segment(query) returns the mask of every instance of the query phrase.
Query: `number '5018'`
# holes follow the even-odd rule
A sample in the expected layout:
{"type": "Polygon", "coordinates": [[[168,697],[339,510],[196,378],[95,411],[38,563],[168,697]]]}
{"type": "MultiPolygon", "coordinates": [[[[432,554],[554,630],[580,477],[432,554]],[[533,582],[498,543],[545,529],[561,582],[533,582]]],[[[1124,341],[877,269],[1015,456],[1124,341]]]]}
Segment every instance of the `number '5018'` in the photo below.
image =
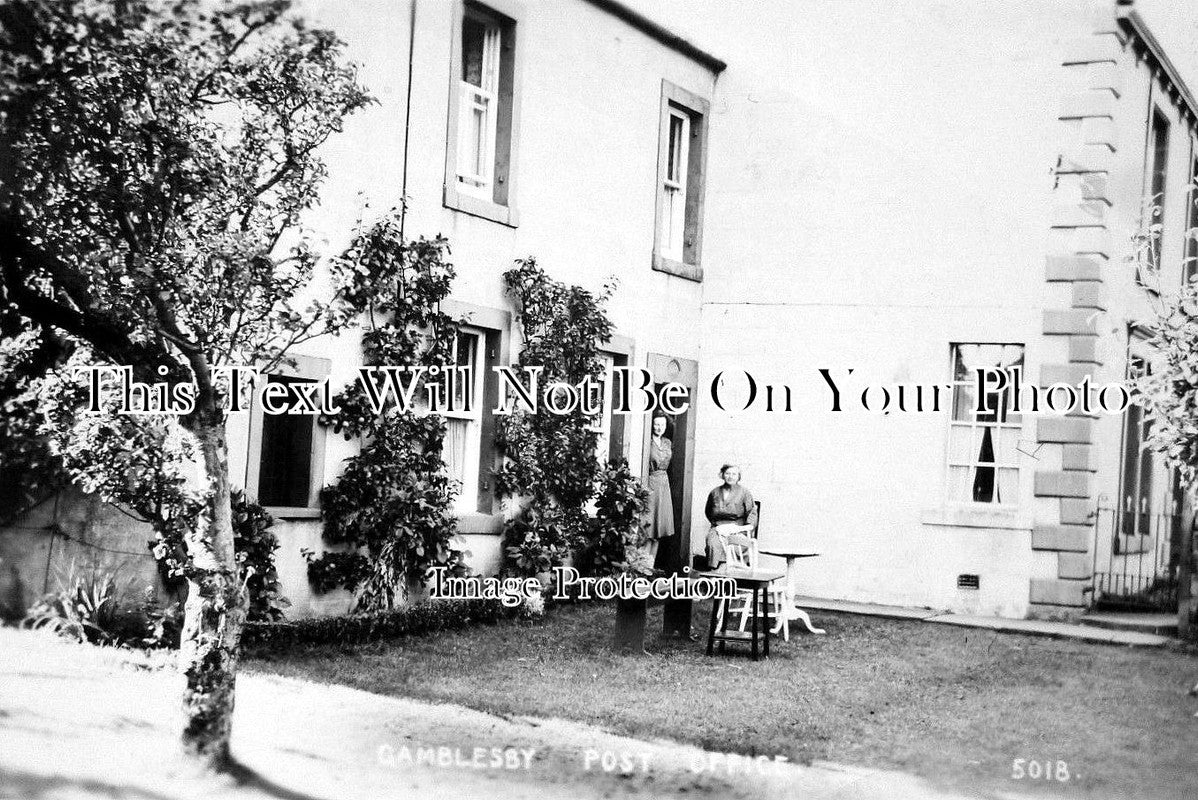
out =
{"type": "Polygon", "coordinates": [[[1067,782],[1072,778],[1068,765],[1065,761],[1016,759],[1013,761],[1011,778],[1015,780],[1029,779],[1067,782]]]}

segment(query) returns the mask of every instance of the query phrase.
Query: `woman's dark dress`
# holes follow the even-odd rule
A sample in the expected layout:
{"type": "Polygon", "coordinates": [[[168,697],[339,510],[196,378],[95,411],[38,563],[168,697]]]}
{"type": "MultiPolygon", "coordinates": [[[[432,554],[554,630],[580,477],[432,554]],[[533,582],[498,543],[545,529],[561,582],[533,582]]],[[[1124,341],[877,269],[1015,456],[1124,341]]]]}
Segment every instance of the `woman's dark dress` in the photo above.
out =
{"type": "Polygon", "coordinates": [[[662,437],[660,446],[651,438],[648,483],[649,498],[647,539],[654,540],[665,538],[674,535],[674,518],[670,486],[667,471],[672,455],[672,440],[662,437]]]}
{"type": "MultiPolygon", "coordinates": [[[[757,520],[756,504],[750,491],[739,484],[726,489],[724,485],[718,486],[709,493],[705,507],[705,514],[711,525],[707,538],[707,555],[710,568],[717,568],[724,560],[723,542],[716,530],[717,525],[730,524],[756,526],[757,520]]],[[[733,534],[733,541],[742,541],[748,538],[741,534],[733,534]]]]}

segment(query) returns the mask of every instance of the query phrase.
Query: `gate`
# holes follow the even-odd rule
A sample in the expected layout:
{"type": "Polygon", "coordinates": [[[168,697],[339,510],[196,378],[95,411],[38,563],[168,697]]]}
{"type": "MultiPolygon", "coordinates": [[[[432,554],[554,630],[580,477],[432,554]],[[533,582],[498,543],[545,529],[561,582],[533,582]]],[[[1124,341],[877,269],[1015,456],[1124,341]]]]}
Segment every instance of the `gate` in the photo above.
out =
{"type": "Polygon", "coordinates": [[[1143,506],[1140,510],[1121,509],[1107,505],[1101,500],[1096,508],[1094,527],[1092,593],[1094,606],[1099,609],[1112,610],[1158,612],[1176,611],[1178,607],[1178,571],[1180,551],[1182,517],[1176,503],[1165,504],[1172,507],[1170,513],[1156,512],[1143,506]]]}

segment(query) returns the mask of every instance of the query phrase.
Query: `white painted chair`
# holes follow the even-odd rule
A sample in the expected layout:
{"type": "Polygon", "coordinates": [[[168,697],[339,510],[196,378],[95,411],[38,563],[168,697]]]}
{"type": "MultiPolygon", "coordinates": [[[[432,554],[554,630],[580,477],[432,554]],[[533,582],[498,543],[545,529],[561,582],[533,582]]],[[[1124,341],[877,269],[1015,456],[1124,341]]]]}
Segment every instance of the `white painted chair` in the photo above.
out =
{"type": "MultiPolygon", "coordinates": [[[[729,541],[724,543],[725,559],[730,570],[741,569],[749,570],[756,569],[759,564],[759,555],[756,539],[750,539],[745,542],[733,542],[729,541]]],[[[776,624],[770,632],[775,634],[781,631],[785,641],[789,641],[789,615],[787,611],[786,589],[775,581],[769,585],[765,601],[769,606],[769,611],[776,624]]],[[[744,632],[753,613],[753,592],[743,589],[731,602],[727,613],[740,615],[739,630],[744,632]]],[[[717,624],[722,625],[722,607],[717,624]]]]}

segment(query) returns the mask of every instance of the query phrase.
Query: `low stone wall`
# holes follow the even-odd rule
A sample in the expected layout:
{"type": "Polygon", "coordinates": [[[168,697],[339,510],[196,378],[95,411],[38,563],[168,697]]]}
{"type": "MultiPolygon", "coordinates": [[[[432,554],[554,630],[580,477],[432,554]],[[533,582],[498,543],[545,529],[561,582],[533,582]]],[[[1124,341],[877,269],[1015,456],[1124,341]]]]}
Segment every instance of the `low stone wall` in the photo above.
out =
{"type": "Polygon", "coordinates": [[[150,526],[93,497],[73,490],[47,499],[10,520],[0,530],[0,614],[8,619],[18,619],[42,596],[73,580],[72,576],[98,575],[114,579],[118,605],[124,608],[140,608],[147,586],[165,599],[166,592],[148,543],[155,537],[150,526]]]}

